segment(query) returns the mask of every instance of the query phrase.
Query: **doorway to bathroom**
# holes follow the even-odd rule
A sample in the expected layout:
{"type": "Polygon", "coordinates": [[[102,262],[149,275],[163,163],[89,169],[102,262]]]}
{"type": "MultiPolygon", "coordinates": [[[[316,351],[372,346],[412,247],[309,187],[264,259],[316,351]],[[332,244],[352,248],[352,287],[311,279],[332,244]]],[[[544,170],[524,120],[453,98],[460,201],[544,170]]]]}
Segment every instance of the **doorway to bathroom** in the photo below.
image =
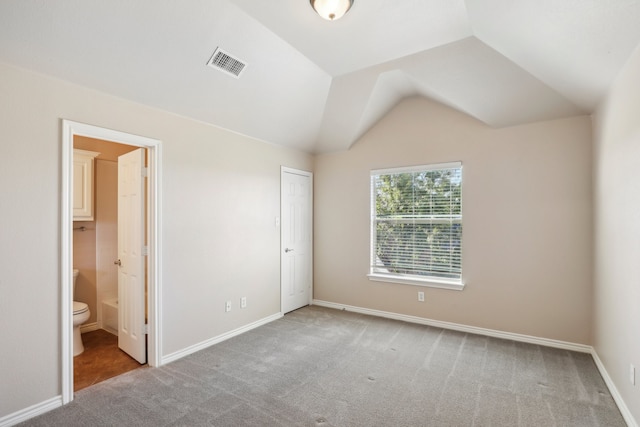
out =
{"type": "MultiPolygon", "coordinates": [[[[74,334],[74,392],[107,379],[146,365],[146,345],[143,327],[146,322],[146,306],[145,302],[146,286],[145,261],[139,249],[146,245],[144,213],[146,206],[143,171],[146,166],[146,149],[77,135],[73,139],[74,156],[73,231],[74,305],[86,304],[89,318],[79,326],[81,334],[74,334]],[[139,282],[139,289],[119,299],[120,293],[132,288],[128,283],[130,277],[139,282]],[[118,317],[139,325],[119,327],[122,323],[118,317]],[[134,241],[130,241],[132,236],[140,236],[134,241]],[[131,300],[134,304],[119,304],[131,300]],[[130,313],[123,313],[123,308],[128,309],[130,313]]],[[[74,330],[84,318],[77,319],[74,314],[74,330]]]]}
{"type": "Polygon", "coordinates": [[[160,141],[148,138],[79,123],[63,120],[62,263],[62,294],[63,404],[73,400],[74,384],[74,361],[84,377],[78,384],[94,383],[119,372],[91,372],[92,368],[100,369],[100,362],[115,357],[129,359],[117,364],[125,367],[123,372],[146,362],[151,366],[159,366],[160,331],[159,312],[159,209],[160,141]],[[73,358],[72,311],[70,307],[74,299],[88,304],[91,315],[80,331],[85,333],[88,352],[73,358]],[[91,184],[79,183],[73,169],[78,167],[78,161],[74,162],[74,150],[81,150],[80,154],[91,153],[94,180],[91,184]],[[92,187],[91,214],[85,218],[85,212],[76,213],[81,204],[74,202],[74,195],[83,185],[92,187]],[[73,292],[71,270],[78,269],[75,297],[73,292]],[[105,350],[104,357],[95,354],[105,350]],[[124,356],[124,351],[132,357],[124,356]]]}

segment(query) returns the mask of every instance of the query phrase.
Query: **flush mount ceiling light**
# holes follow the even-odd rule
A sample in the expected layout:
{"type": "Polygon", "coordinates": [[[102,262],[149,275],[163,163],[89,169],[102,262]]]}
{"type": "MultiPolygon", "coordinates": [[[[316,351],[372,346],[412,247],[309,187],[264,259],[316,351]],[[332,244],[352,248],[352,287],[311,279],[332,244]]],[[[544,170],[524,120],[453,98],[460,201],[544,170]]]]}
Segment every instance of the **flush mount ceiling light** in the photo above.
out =
{"type": "Polygon", "coordinates": [[[353,4],[354,0],[310,0],[310,3],[314,10],[323,18],[327,20],[336,20],[342,17],[350,9],[353,4]]]}

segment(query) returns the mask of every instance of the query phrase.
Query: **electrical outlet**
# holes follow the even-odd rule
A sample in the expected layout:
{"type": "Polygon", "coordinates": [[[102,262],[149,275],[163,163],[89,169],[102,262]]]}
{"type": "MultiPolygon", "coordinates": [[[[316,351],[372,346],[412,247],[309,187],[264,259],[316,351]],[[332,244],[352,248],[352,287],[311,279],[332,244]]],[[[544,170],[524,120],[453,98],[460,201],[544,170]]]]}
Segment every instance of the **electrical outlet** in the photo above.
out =
{"type": "Polygon", "coordinates": [[[418,300],[419,302],[423,302],[425,301],[424,296],[424,292],[420,291],[419,293],[418,291],[418,300]]]}
{"type": "Polygon", "coordinates": [[[630,377],[629,377],[631,384],[635,386],[636,381],[635,380],[635,366],[632,364],[631,363],[629,373],[630,377]]]}
{"type": "Polygon", "coordinates": [[[241,297],[240,304],[240,308],[246,308],[247,304],[247,298],[245,297],[241,297]]]}
{"type": "Polygon", "coordinates": [[[230,312],[231,310],[231,306],[232,302],[231,301],[227,301],[225,307],[225,312],[230,312]]]}

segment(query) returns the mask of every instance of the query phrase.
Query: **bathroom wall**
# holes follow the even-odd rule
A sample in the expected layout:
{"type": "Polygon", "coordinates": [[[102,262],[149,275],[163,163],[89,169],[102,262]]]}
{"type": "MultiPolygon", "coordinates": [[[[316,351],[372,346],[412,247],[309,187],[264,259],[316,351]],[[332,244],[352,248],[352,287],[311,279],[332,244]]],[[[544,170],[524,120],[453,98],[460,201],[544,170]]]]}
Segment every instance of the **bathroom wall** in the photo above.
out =
{"type": "Polygon", "coordinates": [[[74,300],[88,304],[90,312],[90,317],[84,325],[89,325],[93,324],[97,321],[96,302],[96,221],[74,221],[73,226],[73,266],[80,271],[76,283],[74,300]],[[78,228],[85,227],[85,232],[78,228]]]}

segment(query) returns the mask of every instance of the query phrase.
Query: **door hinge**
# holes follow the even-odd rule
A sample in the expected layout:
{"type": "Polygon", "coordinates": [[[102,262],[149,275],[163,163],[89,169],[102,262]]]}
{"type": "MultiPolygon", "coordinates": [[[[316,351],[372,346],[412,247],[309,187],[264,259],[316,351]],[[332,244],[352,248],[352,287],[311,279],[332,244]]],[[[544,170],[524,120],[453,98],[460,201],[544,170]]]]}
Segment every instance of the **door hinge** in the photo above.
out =
{"type": "Polygon", "coordinates": [[[149,326],[147,322],[144,326],[144,334],[148,335],[149,333],[149,326]]]}
{"type": "Polygon", "coordinates": [[[143,246],[142,249],[142,256],[148,256],[149,254],[149,250],[148,246],[143,246]]]}
{"type": "Polygon", "coordinates": [[[143,167],[141,171],[142,177],[148,177],[148,167],[143,167]]]}

